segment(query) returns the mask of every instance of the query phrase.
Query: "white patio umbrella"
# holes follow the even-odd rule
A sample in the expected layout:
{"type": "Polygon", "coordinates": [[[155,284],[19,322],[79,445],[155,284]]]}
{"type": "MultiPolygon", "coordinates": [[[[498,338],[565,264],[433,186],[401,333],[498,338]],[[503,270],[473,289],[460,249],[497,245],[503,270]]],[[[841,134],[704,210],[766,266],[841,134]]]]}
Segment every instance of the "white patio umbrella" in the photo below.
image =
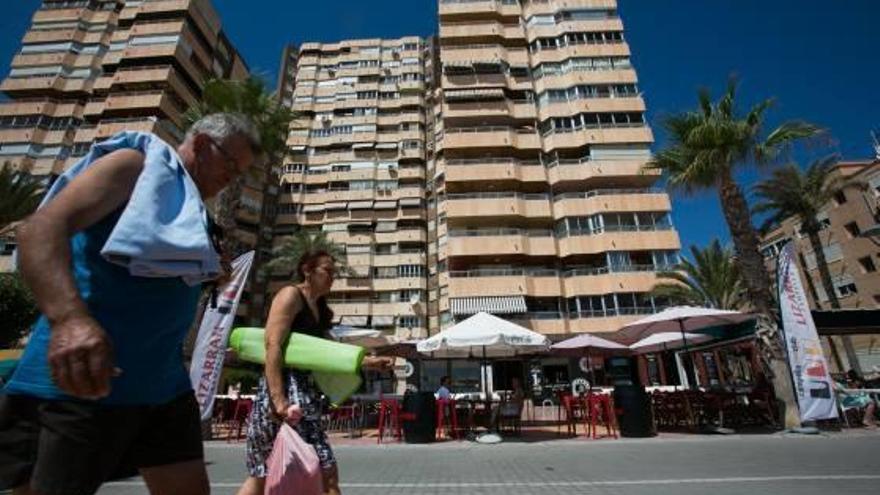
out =
{"type": "MultiPolygon", "coordinates": [[[[437,358],[476,358],[481,357],[484,361],[489,358],[508,357],[524,354],[547,351],[550,347],[551,341],[545,336],[508,321],[484,312],[480,312],[429,338],[419,341],[416,346],[419,352],[437,358]]],[[[488,400],[487,380],[484,374],[483,381],[484,392],[488,400]]]]}
{"type": "Polygon", "coordinates": [[[757,319],[756,315],[735,311],[689,306],[675,306],[623,326],[615,335],[618,341],[632,343],[652,334],[664,332],[687,332],[698,333],[702,330],[721,325],[736,324],[757,319]]]}
{"type": "Polygon", "coordinates": [[[688,342],[693,343],[702,343],[711,340],[712,337],[704,334],[687,333],[683,334],[679,332],[664,332],[651,335],[629,346],[629,349],[639,353],[647,353],[676,349],[683,346],[688,342]]]}
{"type": "Polygon", "coordinates": [[[551,344],[547,337],[516,324],[484,312],[480,312],[431,337],[417,342],[417,351],[439,358],[451,358],[484,357],[488,358],[507,357],[524,354],[547,351],[551,344]]]}
{"type": "Polygon", "coordinates": [[[590,372],[590,387],[595,386],[595,375],[592,360],[593,350],[597,349],[603,352],[614,351],[624,351],[629,349],[627,346],[587,333],[557,343],[552,345],[551,349],[557,351],[562,351],[561,354],[573,354],[578,355],[578,352],[585,354],[590,372]]]}
{"type": "Polygon", "coordinates": [[[756,315],[727,310],[688,306],[675,306],[636,321],[622,327],[617,334],[618,338],[622,341],[634,342],[647,336],[654,334],[666,332],[680,332],[681,340],[685,353],[689,356],[687,332],[698,332],[705,329],[721,325],[736,324],[756,319],[756,315]]]}

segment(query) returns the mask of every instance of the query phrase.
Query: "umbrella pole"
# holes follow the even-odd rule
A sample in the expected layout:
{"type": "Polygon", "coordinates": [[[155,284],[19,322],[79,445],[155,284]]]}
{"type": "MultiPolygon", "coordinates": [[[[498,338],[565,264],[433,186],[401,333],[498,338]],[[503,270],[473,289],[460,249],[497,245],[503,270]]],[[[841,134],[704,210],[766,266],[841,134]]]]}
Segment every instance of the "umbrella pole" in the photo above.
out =
{"type": "Polygon", "coordinates": [[[591,358],[592,354],[588,349],[587,357],[588,365],[590,373],[590,384],[588,388],[588,396],[590,395],[595,385],[595,374],[594,369],[591,358]]]}
{"type": "Polygon", "coordinates": [[[684,352],[687,359],[691,359],[691,363],[686,363],[685,372],[686,377],[688,381],[688,389],[692,389],[695,384],[691,382],[690,376],[688,372],[689,368],[691,370],[691,374],[694,374],[694,383],[696,380],[696,376],[694,368],[694,364],[693,359],[688,348],[684,323],[684,319],[679,319],[680,333],[681,331],[684,352]]]}
{"type": "MultiPolygon", "coordinates": [[[[683,319],[678,319],[682,336],[683,346],[687,359],[691,359],[691,363],[685,363],[690,365],[685,367],[685,374],[688,380],[688,390],[692,390],[694,384],[692,384],[687,371],[689,367],[693,371],[690,373],[694,374],[694,381],[696,381],[696,370],[693,369],[693,360],[688,349],[684,324],[683,319]]],[[[684,394],[686,408],[690,421],[694,428],[696,428],[694,413],[689,400],[687,393],[684,394]]]]}

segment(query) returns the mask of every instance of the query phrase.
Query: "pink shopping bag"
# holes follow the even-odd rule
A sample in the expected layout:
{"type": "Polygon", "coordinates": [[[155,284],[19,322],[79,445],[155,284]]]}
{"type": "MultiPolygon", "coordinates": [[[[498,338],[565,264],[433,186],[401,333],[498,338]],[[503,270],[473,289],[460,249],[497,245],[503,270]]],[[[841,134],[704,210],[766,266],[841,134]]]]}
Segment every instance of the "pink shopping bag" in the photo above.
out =
{"type": "Polygon", "coordinates": [[[313,447],[304,441],[290,425],[284,423],[281,427],[275,440],[273,449],[267,461],[267,475],[265,489],[265,495],[323,495],[322,477],[318,457],[313,447]]]}

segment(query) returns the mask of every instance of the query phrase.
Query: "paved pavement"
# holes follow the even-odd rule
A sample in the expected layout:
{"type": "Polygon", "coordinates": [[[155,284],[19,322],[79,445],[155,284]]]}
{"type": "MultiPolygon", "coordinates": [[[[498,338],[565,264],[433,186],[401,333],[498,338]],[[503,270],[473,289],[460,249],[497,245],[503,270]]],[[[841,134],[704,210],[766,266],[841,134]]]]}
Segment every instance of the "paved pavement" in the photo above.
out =
{"type": "MultiPolygon", "coordinates": [[[[342,489],[346,495],[435,494],[475,494],[498,495],[543,494],[609,494],[657,495],[726,494],[823,495],[835,493],[851,495],[880,493],[880,432],[857,431],[850,433],[806,437],[781,435],[731,436],[687,436],[678,438],[605,440],[593,441],[581,439],[488,445],[460,442],[424,445],[343,445],[336,448],[341,470],[342,489]]],[[[207,444],[208,468],[214,494],[234,494],[244,475],[242,444],[217,443],[207,444]]],[[[98,495],[143,494],[147,491],[138,478],[105,486],[98,495]]]]}

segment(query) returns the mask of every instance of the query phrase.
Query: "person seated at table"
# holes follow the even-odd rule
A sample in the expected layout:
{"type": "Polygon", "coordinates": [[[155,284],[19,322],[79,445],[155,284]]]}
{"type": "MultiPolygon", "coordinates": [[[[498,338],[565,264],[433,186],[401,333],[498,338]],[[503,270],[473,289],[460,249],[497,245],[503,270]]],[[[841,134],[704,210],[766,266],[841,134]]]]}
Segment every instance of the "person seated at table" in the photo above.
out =
{"type": "Polygon", "coordinates": [[[497,431],[500,421],[506,418],[519,418],[522,412],[525,396],[520,380],[514,376],[511,381],[511,385],[512,389],[509,394],[505,395],[499,405],[493,408],[491,419],[492,430],[497,431]]]}
{"type": "Polygon", "coordinates": [[[845,377],[846,381],[845,385],[839,382],[835,382],[835,386],[838,398],[844,410],[851,409],[857,409],[863,412],[862,425],[871,428],[877,428],[877,423],[875,417],[877,406],[876,402],[867,392],[858,390],[865,388],[862,380],[854,370],[849,370],[845,377]]]}
{"type": "Polygon", "coordinates": [[[435,395],[436,398],[442,400],[447,400],[451,398],[451,392],[449,388],[450,382],[450,376],[443,376],[440,382],[440,386],[436,392],[435,395]]]}

